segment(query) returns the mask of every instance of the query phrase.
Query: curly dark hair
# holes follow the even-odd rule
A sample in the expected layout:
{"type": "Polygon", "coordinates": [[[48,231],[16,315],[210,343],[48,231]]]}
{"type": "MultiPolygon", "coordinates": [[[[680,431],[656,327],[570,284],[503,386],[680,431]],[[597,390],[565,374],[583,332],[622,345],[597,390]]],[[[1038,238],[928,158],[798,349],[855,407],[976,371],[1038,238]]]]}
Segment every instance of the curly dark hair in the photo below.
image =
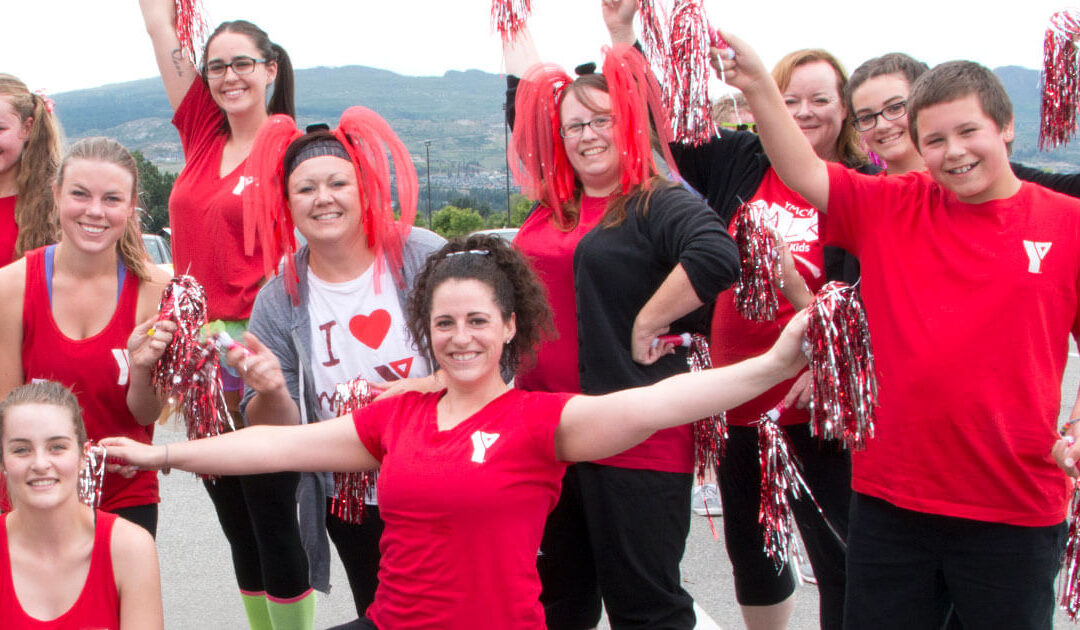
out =
{"type": "Polygon", "coordinates": [[[512,373],[520,365],[534,360],[537,346],[544,337],[554,333],[551,313],[544,288],[523,255],[499,237],[477,235],[452,240],[430,256],[416,278],[408,299],[406,316],[409,330],[418,350],[429,359],[432,365],[436,364],[431,346],[430,325],[433,292],[446,281],[453,279],[474,279],[492,287],[497,305],[504,320],[516,315],[516,334],[504,347],[500,362],[502,373],[512,373]]]}

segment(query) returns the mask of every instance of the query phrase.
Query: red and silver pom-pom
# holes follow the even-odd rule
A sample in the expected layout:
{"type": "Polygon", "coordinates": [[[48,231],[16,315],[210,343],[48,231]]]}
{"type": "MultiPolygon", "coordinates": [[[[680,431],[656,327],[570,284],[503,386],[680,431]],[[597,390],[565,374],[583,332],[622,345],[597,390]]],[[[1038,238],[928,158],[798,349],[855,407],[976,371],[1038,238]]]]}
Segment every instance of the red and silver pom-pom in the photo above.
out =
{"type": "Polygon", "coordinates": [[[1041,118],[1039,140],[1039,150],[1056,148],[1068,142],[1077,130],[1077,110],[1080,105],[1080,69],[1078,65],[1077,43],[1080,39],[1080,14],[1075,10],[1067,10],[1054,13],[1044,37],[1044,62],[1042,80],[1041,118]]]}
{"type": "Polygon", "coordinates": [[[78,497],[81,502],[95,509],[100,506],[105,473],[106,457],[106,448],[99,445],[90,445],[87,455],[79,474],[78,481],[78,497]]]}
{"type": "Polygon", "coordinates": [[[775,287],[782,286],[782,258],[778,249],[776,236],[766,224],[762,209],[752,204],[743,204],[737,211],[735,219],[735,237],[740,257],[740,278],[735,287],[735,304],[737,311],[750,321],[772,321],[776,319],[779,305],[775,287]]]}
{"type": "Polygon", "coordinates": [[[796,545],[794,523],[790,500],[797,500],[805,489],[805,484],[797,468],[799,462],[790,451],[789,443],[778,422],[783,408],[783,403],[763,414],[759,422],[759,460],[761,471],[759,521],[763,528],[764,553],[772,559],[777,570],[781,570],[788,562],[796,545]]]}
{"type": "Polygon", "coordinates": [[[198,48],[208,35],[208,28],[205,18],[201,0],[175,0],[175,7],[176,19],[175,28],[180,47],[181,53],[191,62],[193,66],[197,66],[198,48]]]}
{"type": "Polygon", "coordinates": [[[708,141],[716,135],[716,127],[711,115],[711,103],[708,92],[708,83],[710,71],[709,58],[711,36],[701,0],[678,0],[673,10],[671,20],[671,37],[669,73],[667,79],[669,108],[672,114],[672,124],[676,141],[697,146],[708,141]]]}
{"type": "Polygon", "coordinates": [[[1058,593],[1059,604],[1070,620],[1075,621],[1080,617],[1080,485],[1075,485],[1069,511],[1071,518],[1068,530],[1063,566],[1059,574],[1058,593]]]}
{"type": "Polygon", "coordinates": [[[811,433],[825,439],[840,439],[848,450],[861,450],[874,432],[874,415],[877,402],[877,387],[872,346],[862,301],[858,290],[841,282],[830,282],[823,287],[809,306],[810,319],[804,344],[808,354],[812,376],[810,397],[811,433]]]}
{"type": "Polygon", "coordinates": [[[212,341],[208,340],[197,345],[189,355],[190,367],[190,379],[182,395],[179,410],[185,421],[188,439],[209,437],[235,430],[225,398],[220,372],[219,353],[212,341]]]}
{"type": "MultiPolygon", "coordinates": [[[[365,498],[375,486],[377,473],[373,471],[358,472],[334,472],[334,495],[331,505],[331,512],[344,521],[354,524],[362,523],[364,513],[365,498]]],[[[330,401],[330,406],[338,416],[344,415],[368,405],[384,390],[371,384],[364,379],[358,378],[336,385],[335,392],[330,401]]]]}
{"type": "MultiPolygon", "coordinates": [[[[725,411],[694,422],[692,428],[695,451],[696,471],[699,481],[703,482],[707,471],[711,469],[716,478],[719,474],[719,463],[724,453],[726,441],[728,436],[725,411]]],[[[691,372],[698,372],[712,367],[708,340],[701,334],[689,335],[685,333],[680,337],[689,337],[689,343],[678,344],[688,346],[688,364],[691,372]]]]}
{"type": "Polygon", "coordinates": [[[525,26],[531,11],[531,0],[492,0],[491,18],[492,28],[498,31],[504,43],[512,42],[525,26]]]}
{"type": "Polygon", "coordinates": [[[642,34],[641,39],[643,51],[651,66],[655,75],[659,77],[667,77],[671,63],[670,46],[667,19],[662,6],[655,0],[641,0],[638,13],[642,34]]]}

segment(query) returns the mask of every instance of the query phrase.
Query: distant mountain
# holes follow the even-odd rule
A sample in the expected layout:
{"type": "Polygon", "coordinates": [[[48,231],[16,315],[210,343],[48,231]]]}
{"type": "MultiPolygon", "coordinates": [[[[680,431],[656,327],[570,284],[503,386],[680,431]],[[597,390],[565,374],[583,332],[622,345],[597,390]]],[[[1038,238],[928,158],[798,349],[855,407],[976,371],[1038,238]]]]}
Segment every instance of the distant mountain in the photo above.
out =
{"type": "MultiPolygon", "coordinates": [[[[336,68],[317,68],[297,71],[297,102],[299,123],[326,122],[334,125],[343,109],[356,103],[371,108],[387,119],[408,147],[424,179],[425,140],[430,140],[431,176],[442,186],[455,186],[460,189],[498,187],[506,183],[497,175],[505,170],[503,112],[505,82],[502,76],[473,70],[448,72],[440,77],[410,77],[361,65],[336,68]]],[[[97,134],[115,137],[133,149],[138,149],[159,166],[175,170],[183,163],[179,140],[170,123],[171,113],[160,80],[153,78],[54,95],[66,132],[71,139],[97,134]]],[[[1061,150],[1045,153],[1037,151],[1039,104],[1039,72],[1013,65],[996,69],[1014,103],[1017,133],[1013,156],[1017,161],[1058,170],[1080,169],[1080,143],[1076,142],[1061,150]]]]}

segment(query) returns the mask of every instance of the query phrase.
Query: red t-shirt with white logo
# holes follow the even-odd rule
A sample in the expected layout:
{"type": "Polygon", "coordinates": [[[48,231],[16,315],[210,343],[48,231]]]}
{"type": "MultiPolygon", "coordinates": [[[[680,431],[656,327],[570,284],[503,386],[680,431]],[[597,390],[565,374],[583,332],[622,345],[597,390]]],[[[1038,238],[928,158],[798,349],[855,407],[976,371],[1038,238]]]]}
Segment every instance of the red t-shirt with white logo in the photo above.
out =
{"type": "Polygon", "coordinates": [[[228,137],[221,129],[224,117],[201,79],[195,79],[174,115],[173,124],[179,132],[186,162],[173,187],[169,202],[171,237],[175,271],[179,274],[187,273],[195,277],[206,290],[209,319],[240,320],[248,318],[263,276],[262,254],[257,242],[252,257],[244,254],[242,183],[245,160],[222,178],[220,172],[222,153],[228,137]]]}
{"type": "MultiPolygon", "coordinates": [[[[99,333],[82,340],[71,339],[60,330],[53,317],[45,280],[44,247],[27,252],[23,316],[22,366],[26,383],[41,380],[57,381],[70,388],[76,396],[81,407],[88,438],[93,441],[112,436],[125,436],[143,443],[152,443],[154,425],[141,426],[131,413],[126,400],[129,383],[129,365],[127,342],[135,325],[139,280],[130,270],[126,271],[122,290],[111,319],[99,333]]],[[[141,471],[130,479],[117,474],[105,473],[100,509],[110,512],[120,508],[159,503],[157,471],[141,471]]]]}
{"type": "Polygon", "coordinates": [[[853,489],[909,510],[1024,526],[1050,526],[1065,519],[1067,480],[1050,456],[1061,399],[1060,387],[1067,358],[1069,333],[1080,333],[1080,202],[1026,182],[1013,197],[975,205],[963,203],[924,172],[887,177],[864,176],[830,163],[828,240],[856,254],[862,264],[862,289],[875,355],[880,398],[875,437],[853,459],[853,489]]]}
{"type": "Polygon", "coordinates": [[[0,197],[0,266],[6,265],[14,259],[14,254],[18,233],[18,226],[15,219],[15,209],[18,195],[4,197],[0,197]]]}
{"type": "Polygon", "coordinates": [[[426,394],[411,392],[375,403],[352,414],[361,443],[382,463],[377,484],[380,514],[386,525],[380,543],[379,587],[366,615],[381,628],[462,630],[545,629],[536,559],[546,518],[558,499],[566,464],[556,460],[553,437],[569,394],[533,392],[511,389],[450,430],[438,430],[436,406],[444,391],[426,394]]]}
{"type": "MultiPolygon", "coordinates": [[[[785,185],[770,166],[766,172],[756,193],[749,203],[760,210],[767,225],[777,230],[791,249],[797,269],[814,293],[825,283],[824,245],[819,236],[819,212],[804,199],[785,185]]],[[[710,336],[710,352],[714,367],[728,365],[762,354],[770,348],[795,312],[790,302],[778,295],[778,313],[775,321],[761,322],[748,320],[735,309],[734,287],[719,294],[715,305],[710,336]]],[[[762,415],[782,401],[794,383],[792,379],[780,383],[753,400],[728,410],[726,415],[729,425],[748,426],[757,423],[762,415]]],[[[809,422],[809,412],[805,409],[790,408],[780,416],[781,425],[809,422]]],[[[732,220],[728,227],[734,237],[736,221],[732,220]]]]}

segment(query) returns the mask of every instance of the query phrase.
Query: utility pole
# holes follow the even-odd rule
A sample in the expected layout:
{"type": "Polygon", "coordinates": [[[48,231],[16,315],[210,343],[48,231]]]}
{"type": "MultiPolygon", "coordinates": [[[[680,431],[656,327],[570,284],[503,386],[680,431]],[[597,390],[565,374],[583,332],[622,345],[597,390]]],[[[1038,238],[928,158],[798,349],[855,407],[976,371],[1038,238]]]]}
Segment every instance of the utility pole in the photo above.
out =
{"type": "Polygon", "coordinates": [[[432,208],[431,193],[430,170],[430,150],[431,140],[425,140],[426,161],[427,201],[428,228],[432,230],[432,208]]]}
{"type": "Polygon", "coordinates": [[[506,112],[507,106],[505,102],[503,103],[504,117],[504,155],[506,167],[505,173],[506,187],[506,196],[507,214],[506,227],[511,227],[510,179],[510,172],[508,148],[508,132],[509,126],[506,117],[506,112]]]}

